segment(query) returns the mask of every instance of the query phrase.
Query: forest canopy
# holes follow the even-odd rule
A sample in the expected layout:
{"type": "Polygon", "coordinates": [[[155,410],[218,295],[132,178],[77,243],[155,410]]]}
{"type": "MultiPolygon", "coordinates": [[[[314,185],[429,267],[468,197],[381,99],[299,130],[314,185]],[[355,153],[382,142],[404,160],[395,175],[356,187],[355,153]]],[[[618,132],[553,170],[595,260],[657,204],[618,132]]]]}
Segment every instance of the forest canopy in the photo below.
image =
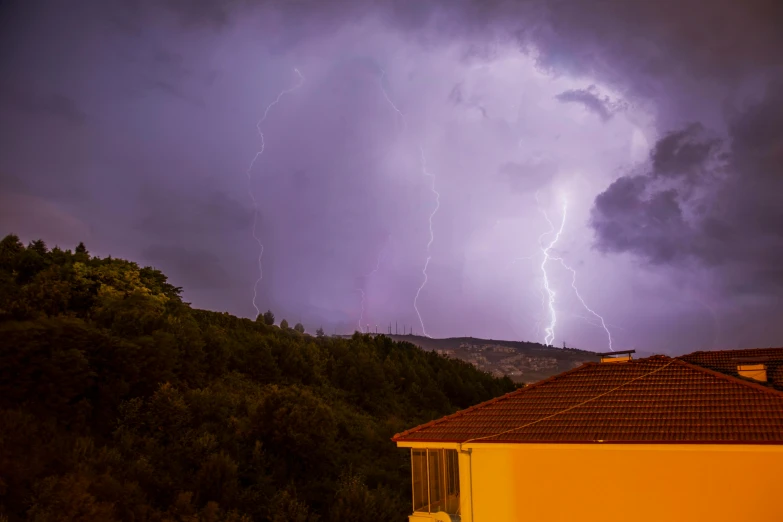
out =
{"type": "Polygon", "coordinates": [[[271,312],[254,320],[190,307],[161,271],[125,260],[93,257],[82,243],[75,250],[50,249],[40,239],[26,246],[13,234],[0,241],[0,441],[0,521],[236,521],[401,521],[410,513],[410,471],[407,453],[390,442],[392,434],[515,389],[509,378],[497,379],[467,364],[384,337],[355,334],[351,339],[306,335],[304,325],[279,329],[271,312]]]}

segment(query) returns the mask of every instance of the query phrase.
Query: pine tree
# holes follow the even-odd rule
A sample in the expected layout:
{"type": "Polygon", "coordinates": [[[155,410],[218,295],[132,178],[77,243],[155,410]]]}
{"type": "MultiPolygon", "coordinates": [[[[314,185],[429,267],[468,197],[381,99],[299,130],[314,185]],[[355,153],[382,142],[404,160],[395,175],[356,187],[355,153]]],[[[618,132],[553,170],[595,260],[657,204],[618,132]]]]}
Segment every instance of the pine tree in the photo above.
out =
{"type": "Polygon", "coordinates": [[[90,259],[90,255],[83,242],[80,242],[76,248],[74,253],[78,261],[84,262],[90,259]]]}

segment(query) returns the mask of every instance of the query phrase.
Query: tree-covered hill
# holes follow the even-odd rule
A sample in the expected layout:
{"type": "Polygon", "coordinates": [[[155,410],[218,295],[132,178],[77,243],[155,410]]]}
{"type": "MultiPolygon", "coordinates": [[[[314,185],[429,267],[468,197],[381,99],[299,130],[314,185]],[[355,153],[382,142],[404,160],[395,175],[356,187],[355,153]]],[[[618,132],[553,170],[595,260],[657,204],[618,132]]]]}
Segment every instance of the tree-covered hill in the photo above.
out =
{"type": "Polygon", "coordinates": [[[350,339],[311,337],[298,331],[219,313],[192,309],[160,271],[124,260],[92,257],[81,243],[72,253],[34,241],[26,247],[13,234],[0,241],[0,521],[266,521],[403,521],[410,510],[410,476],[408,456],[388,439],[396,432],[512,390],[514,385],[509,379],[496,379],[468,365],[388,338],[357,335],[350,339]]]}

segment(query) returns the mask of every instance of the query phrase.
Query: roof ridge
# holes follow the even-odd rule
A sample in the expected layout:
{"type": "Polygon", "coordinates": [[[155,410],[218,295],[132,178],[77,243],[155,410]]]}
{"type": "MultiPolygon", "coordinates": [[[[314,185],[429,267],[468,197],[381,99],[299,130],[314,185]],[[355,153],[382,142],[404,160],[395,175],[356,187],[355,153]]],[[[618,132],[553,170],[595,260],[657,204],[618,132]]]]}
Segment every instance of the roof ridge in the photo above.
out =
{"type": "Polygon", "coordinates": [[[754,382],[747,381],[731,375],[717,371],[691,363],[679,357],[674,358],[679,364],[690,368],[733,383],[738,384],[764,392],[770,393],[778,397],[783,398],[783,392],[754,382]]]}
{"type": "Polygon", "coordinates": [[[582,369],[588,366],[600,364],[595,362],[585,362],[579,366],[558,374],[549,377],[545,379],[512,391],[505,394],[458,411],[452,414],[432,420],[428,422],[414,427],[394,435],[391,440],[395,441],[410,434],[420,430],[464,415],[475,410],[507,399],[528,390],[535,388],[582,369]]]}
{"type": "Polygon", "coordinates": [[[699,350],[678,356],[677,358],[683,357],[687,357],[692,355],[701,354],[715,354],[733,352],[753,351],[764,350],[783,350],[783,347],[776,347],[771,347],[744,348],[733,349],[715,350],[699,350]]]}

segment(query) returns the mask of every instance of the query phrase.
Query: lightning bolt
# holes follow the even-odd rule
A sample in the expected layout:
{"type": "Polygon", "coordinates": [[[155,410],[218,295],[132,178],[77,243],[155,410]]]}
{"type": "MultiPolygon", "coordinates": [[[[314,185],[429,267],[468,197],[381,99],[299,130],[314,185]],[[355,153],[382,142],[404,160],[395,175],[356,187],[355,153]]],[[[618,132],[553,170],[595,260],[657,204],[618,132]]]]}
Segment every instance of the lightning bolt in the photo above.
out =
{"type": "Polygon", "coordinates": [[[362,325],[363,321],[363,317],[365,310],[365,291],[361,288],[356,289],[361,293],[361,311],[358,323],[359,329],[358,327],[358,331],[363,333],[364,329],[362,325]]]}
{"type": "MultiPolygon", "coordinates": [[[[427,256],[422,270],[423,280],[415,295],[413,303],[415,310],[421,326],[423,335],[429,337],[426,331],[425,325],[418,307],[418,299],[423,289],[426,285],[428,281],[428,275],[427,271],[429,263],[431,259],[430,250],[431,246],[434,241],[433,218],[438,211],[440,206],[440,195],[435,188],[435,177],[427,171],[426,163],[426,159],[423,147],[419,146],[421,162],[421,169],[424,176],[431,178],[431,184],[430,189],[435,196],[436,205],[429,217],[429,227],[430,237],[426,249],[427,256]]],[[[403,130],[407,129],[407,123],[404,115],[394,103],[385,88],[383,81],[386,76],[386,71],[379,67],[381,72],[380,85],[383,96],[395,112],[396,121],[401,121],[403,130]]]]}
{"type": "Polygon", "coordinates": [[[395,112],[395,126],[398,120],[402,122],[403,131],[407,128],[407,123],[404,115],[394,103],[389,96],[386,90],[383,82],[386,76],[386,72],[381,68],[379,68],[382,74],[379,81],[381,90],[385,99],[395,112]]]}
{"type": "Polygon", "coordinates": [[[252,189],[252,170],[257,160],[263,155],[265,148],[265,141],[263,132],[261,128],[267,117],[272,107],[278,104],[284,95],[290,93],[299,88],[303,85],[305,79],[299,70],[295,68],[294,71],[298,75],[299,79],[296,85],[290,88],[281,91],[275,100],[267,106],[262,116],[259,120],[256,125],[257,130],[260,137],[260,148],[256,153],[251,162],[246,172],[248,183],[248,193],[252,202],[254,214],[253,219],[252,234],[259,247],[259,253],[257,259],[258,277],[253,286],[253,297],[252,302],[253,306],[256,311],[256,317],[261,313],[256,303],[257,297],[257,288],[263,277],[262,260],[264,249],[263,241],[258,237],[257,230],[257,224],[259,211],[256,199],[252,189]]]}
{"type": "Polygon", "coordinates": [[[614,351],[612,337],[611,333],[603,317],[597,313],[587,305],[580,294],[576,284],[576,271],[565,263],[562,258],[553,258],[550,259],[560,262],[562,266],[572,274],[572,280],[571,285],[574,292],[582,305],[586,310],[600,321],[602,327],[606,333],[608,338],[608,346],[610,351],[614,351]]]}
{"type": "Polygon", "coordinates": [[[423,148],[420,147],[422,171],[423,175],[431,177],[431,190],[435,196],[436,205],[429,217],[429,228],[430,238],[427,244],[426,251],[427,255],[422,272],[424,279],[417,291],[414,300],[414,307],[421,325],[423,335],[429,338],[423,320],[417,305],[417,302],[421,292],[428,282],[428,276],[427,271],[429,263],[431,259],[430,250],[431,246],[434,241],[433,219],[440,207],[440,195],[435,188],[435,177],[427,171],[426,163],[426,159],[423,148]]]}
{"type": "MultiPolygon", "coordinates": [[[[564,228],[567,210],[567,205],[564,203],[563,216],[560,226],[551,242],[546,247],[542,247],[543,259],[540,266],[543,276],[543,283],[545,294],[546,305],[549,313],[549,324],[545,329],[544,344],[551,345],[555,337],[555,329],[557,322],[557,315],[554,306],[556,293],[550,286],[548,273],[546,268],[548,263],[551,259],[550,252],[557,242],[558,242],[564,228]]],[[[550,226],[550,230],[542,234],[539,238],[539,245],[545,236],[555,231],[555,228],[548,216],[539,206],[539,210],[542,214],[550,226]]]]}
{"type": "MultiPolygon", "coordinates": [[[[554,305],[556,293],[550,286],[548,273],[546,268],[549,261],[557,261],[572,274],[571,286],[576,296],[586,311],[598,319],[607,335],[609,351],[613,351],[613,342],[611,333],[603,317],[588,306],[579,291],[576,282],[577,272],[560,257],[551,255],[552,250],[562,235],[567,216],[568,204],[565,200],[563,204],[562,219],[554,238],[546,247],[541,248],[544,256],[541,266],[546,303],[549,312],[550,324],[545,330],[544,344],[551,345],[555,337],[555,327],[557,323],[557,317],[554,305]]],[[[551,229],[539,237],[539,244],[545,235],[555,232],[555,227],[545,211],[538,207],[551,229]]],[[[535,199],[538,203],[537,193],[535,199]]]]}

